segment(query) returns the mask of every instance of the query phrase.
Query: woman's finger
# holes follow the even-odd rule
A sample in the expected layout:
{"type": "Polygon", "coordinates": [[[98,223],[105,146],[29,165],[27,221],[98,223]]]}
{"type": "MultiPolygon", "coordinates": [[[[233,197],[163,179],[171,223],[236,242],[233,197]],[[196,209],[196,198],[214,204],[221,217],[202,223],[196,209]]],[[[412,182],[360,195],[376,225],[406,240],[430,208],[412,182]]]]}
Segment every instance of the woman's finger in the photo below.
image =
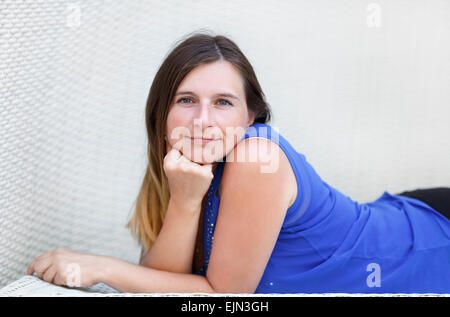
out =
{"type": "Polygon", "coordinates": [[[212,167],[214,165],[210,164],[205,164],[201,166],[201,168],[206,174],[207,175],[211,177],[211,179],[213,178],[212,167]]]}
{"type": "Polygon", "coordinates": [[[64,280],[63,279],[61,272],[59,272],[57,271],[54,277],[53,276],[53,280],[52,283],[59,286],[64,286],[66,285],[64,280]]]}
{"type": "Polygon", "coordinates": [[[176,161],[180,158],[181,154],[177,149],[173,148],[166,154],[165,159],[169,160],[170,161],[176,161]]]}
{"type": "Polygon", "coordinates": [[[196,163],[191,161],[190,159],[186,158],[186,156],[182,155],[179,156],[181,157],[178,157],[177,163],[181,163],[183,162],[188,163],[192,163],[196,164],[196,163]]]}
{"type": "Polygon", "coordinates": [[[55,265],[51,265],[45,272],[43,275],[42,279],[50,283],[53,283],[53,280],[57,272],[57,267],[55,265]]]}
{"type": "Polygon", "coordinates": [[[201,168],[206,171],[209,172],[213,171],[212,170],[212,166],[214,165],[210,164],[204,164],[200,166],[202,167],[201,168]]]}
{"type": "Polygon", "coordinates": [[[26,274],[28,275],[32,275],[32,274],[34,271],[34,267],[36,259],[32,261],[28,266],[26,274]]]}
{"type": "Polygon", "coordinates": [[[33,266],[34,268],[35,264],[41,261],[46,258],[50,257],[52,255],[51,252],[47,252],[35,258],[29,265],[27,269],[27,275],[32,275],[33,271],[33,266]]]}
{"type": "Polygon", "coordinates": [[[33,274],[33,272],[36,272],[39,278],[42,278],[43,274],[52,263],[53,259],[50,257],[46,257],[42,259],[41,259],[35,263],[34,264],[31,269],[31,273],[29,274],[33,274]]]}

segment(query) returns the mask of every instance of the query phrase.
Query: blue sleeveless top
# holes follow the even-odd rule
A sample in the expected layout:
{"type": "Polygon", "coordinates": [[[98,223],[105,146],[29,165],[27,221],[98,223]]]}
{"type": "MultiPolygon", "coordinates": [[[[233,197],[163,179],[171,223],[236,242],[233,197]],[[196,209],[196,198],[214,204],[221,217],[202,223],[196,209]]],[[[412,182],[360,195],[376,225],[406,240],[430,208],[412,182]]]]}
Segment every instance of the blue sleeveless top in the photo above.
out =
{"type": "MultiPolygon", "coordinates": [[[[278,238],[255,293],[450,293],[450,220],[420,200],[404,196],[392,195],[386,191],[374,201],[360,204],[323,181],[308,162],[303,154],[299,153],[269,124],[255,123],[247,129],[243,139],[254,137],[261,137],[269,139],[279,145],[287,157],[294,171],[298,186],[296,199],[293,204],[287,211],[278,238]]],[[[204,211],[203,226],[204,264],[200,271],[192,273],[206,276],[220,200],[216,195],[226,161],[224,157],[217,167],[207,195],[207,203],[204,211]]]]}

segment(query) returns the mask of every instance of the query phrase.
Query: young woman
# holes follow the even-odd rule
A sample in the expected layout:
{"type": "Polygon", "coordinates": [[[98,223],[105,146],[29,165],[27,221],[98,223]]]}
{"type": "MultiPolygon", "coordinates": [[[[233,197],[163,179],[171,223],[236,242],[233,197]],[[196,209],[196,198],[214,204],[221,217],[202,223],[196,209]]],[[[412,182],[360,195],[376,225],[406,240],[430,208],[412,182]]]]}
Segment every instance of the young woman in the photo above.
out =
{"type": "Polygon", "coordinates": [[[74,280],[74,272],[80,272],[77,285],[86,286],[102,282],[124,292],[319,293],[342,292],[355,293],[450,293],[450,222],[442,213],[450,211],[450,188],[444,188],[392,195],[386,192],[373,202],[360,204],[329,185],[318,176],[303,154],[297,152],[275,128],[269,125],[271,113],[251,65],[235,43],[226,37],[195,34],[178,44],[166,58],[155,77],[147,100],[146,119],[148,138],[148,166],[129,227],[143,246],[140,266],[113,258],[59,249],[45,254],[30,264],[28,274],[35,272],[45,280],[62,286],[74,280]],[[431,201],[423,198],[438,193],[431,201]]]}

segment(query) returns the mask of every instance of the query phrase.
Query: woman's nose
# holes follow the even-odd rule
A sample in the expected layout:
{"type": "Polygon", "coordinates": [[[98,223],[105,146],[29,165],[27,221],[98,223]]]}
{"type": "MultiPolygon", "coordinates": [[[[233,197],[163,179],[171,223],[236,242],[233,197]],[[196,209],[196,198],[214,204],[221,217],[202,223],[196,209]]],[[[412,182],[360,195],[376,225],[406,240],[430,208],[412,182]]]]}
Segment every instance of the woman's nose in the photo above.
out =
{"type": "Polygon", "coordinates": [[[203,103],[197,108],[199,109],[194,120],[194,125],[202,128],[202,130],[207,127],[213,126],[213,119],[214,121],[213,115],[211,111],[210,106],[208,103],[203,103]]]}

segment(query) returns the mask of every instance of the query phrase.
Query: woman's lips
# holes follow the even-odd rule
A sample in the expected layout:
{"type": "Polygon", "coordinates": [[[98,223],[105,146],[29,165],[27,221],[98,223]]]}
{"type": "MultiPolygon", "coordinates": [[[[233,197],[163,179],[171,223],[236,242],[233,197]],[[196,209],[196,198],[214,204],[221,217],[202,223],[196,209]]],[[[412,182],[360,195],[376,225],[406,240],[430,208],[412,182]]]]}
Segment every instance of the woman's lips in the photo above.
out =
{"type": "Polygon", "coordinates": [[[191,140],[194,141],[195,144],[195,139],[196,140],[199,140],[197,141],[196,142],[202,141],[201,142],[203,143],[201,144],[206,144],[212,141],[217,140],[219,139],[202,138],[195,138],[191,137],[191,140]]]}

